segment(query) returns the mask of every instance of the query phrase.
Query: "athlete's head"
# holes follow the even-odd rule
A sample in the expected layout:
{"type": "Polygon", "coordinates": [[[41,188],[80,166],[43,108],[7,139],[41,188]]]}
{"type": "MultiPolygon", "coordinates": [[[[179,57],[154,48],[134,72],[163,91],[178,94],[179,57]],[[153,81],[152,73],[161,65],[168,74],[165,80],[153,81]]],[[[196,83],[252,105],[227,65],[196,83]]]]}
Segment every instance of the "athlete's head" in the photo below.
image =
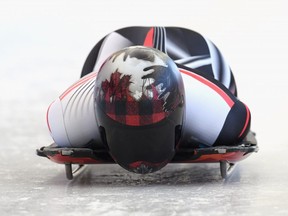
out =
{"type": "Polygon", "coordinates": [[[118,164],[127,170],[139,173],[147,173],[156,171],[162,168],[173,158],[175,151],[175,147],[180,138],[184,112],[184,89],[181,75],[175,63],[165,54],[158,50],[141,46],[132,46],[119,51],[111,55],[104,63],[100,69],[96,79],[95,92],[95,102],[96,116],[103,142],[106,143],[111,155],[118,164]]]}

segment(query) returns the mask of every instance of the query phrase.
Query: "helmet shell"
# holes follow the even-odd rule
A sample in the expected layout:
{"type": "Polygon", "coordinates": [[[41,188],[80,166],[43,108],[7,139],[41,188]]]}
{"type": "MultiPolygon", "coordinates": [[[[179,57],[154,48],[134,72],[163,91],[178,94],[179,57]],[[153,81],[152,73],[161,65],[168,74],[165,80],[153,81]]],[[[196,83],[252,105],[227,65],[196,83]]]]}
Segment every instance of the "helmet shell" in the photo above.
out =
{"type": "Polygon", "coordinates": [[[96,116],[102,139],[107,145],[113,158],[121,165],[128,170],[143,173],[155,171],[164,166],[171,160],[174,155],[175,143],[179,141],[183,120],[184,108],[184,89],[181,75],[175,63],[165,54],[158,50],[141,46],[133,46],[121,50],[113,54],[104,62],[99,71],[96,79],[95,92],[95,102],[96,116]]]}

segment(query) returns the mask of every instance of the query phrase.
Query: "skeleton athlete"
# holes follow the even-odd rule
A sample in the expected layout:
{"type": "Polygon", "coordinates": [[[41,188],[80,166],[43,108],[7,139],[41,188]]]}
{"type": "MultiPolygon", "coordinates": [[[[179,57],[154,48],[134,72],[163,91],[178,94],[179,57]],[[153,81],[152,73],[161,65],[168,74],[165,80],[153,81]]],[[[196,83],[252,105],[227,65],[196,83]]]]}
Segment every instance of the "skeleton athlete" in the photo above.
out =
{"type": "Polygon", "coordinates": [[[50,132],[57,146],[62,147],[82,147],[96,149],[107,149],[113,160],[126,169],[132,171],[144,166],[149,172],[158,170],[167,164],[173,157],[179,148],[204,147],[224,145],[235,145],[245,137],[250,129],[250,112],[247,106],[238,100],[236,86],[232,72],[220,52],[212,42],[198,33],[187,29],[175,27],[127,27],[108,34],[103,39],[99,41],[89,54],[82,71],[81,78],[69,88],[49,106],[47,113],[47,121],[50,132]]]}

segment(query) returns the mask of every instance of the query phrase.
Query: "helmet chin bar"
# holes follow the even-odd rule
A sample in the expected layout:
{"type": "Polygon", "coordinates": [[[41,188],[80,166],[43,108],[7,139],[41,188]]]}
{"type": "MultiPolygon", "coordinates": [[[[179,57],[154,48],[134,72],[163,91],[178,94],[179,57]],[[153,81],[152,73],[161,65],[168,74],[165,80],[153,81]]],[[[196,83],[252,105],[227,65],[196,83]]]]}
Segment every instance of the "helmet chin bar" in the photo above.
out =
{"type": "Polygon", "coordinates": [[[117,163],[126,170],[137,173],[150,173],[159,170],[172,160],[175,154],[177,144],[181,138],[181,131],[183,119],[183,106],[179,106],[169,117],[155,124],[143,126],[128,126],[120,123],[110,118],[100,109],[97,110],[97,116],[101,123],[99,127],[103,143],[107,146],[107,150],[116,163],[117,163]]]}
{"type": "Polygon", "coordinates": [[[137,161],[129,164],[129,171],[136,173],[143,174],[151,173],[161,169],[162,168],[171,161],[166,160],[165,161],[158,163],[152,163],[145,161],[137,161]]]}

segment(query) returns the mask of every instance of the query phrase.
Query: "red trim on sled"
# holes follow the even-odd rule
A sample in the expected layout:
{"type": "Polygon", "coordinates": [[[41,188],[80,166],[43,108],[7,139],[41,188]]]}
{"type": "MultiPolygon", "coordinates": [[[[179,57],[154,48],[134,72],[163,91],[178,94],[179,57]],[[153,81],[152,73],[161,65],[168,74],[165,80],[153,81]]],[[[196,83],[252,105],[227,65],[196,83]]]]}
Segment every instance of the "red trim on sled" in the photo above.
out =
{"type": "Polygon", "coordinates": [[[75,164],[98,164],[105,163],[105,162],[91,158],[87,157],[83,157],[75,158],[77,157],[64,156],[60,153],[52,156],[48,156],[48,158],[54,162],[62,164],[70,164],[68,163],[75,164]]]}
{"type": "MultiPolygon", "coordinates": [[[[198,155],[200,156],[193,159],[189,159],[181,161],[173,161],[173,160],[169,163],[213,163],[223,161],[234,163],[243,160],[249,156],[252,152],[247,153],[247,152],[240,151],[223,153],[223,154],[218,153],[212,154],[205,154],[201,155],[201,153],[196,150],[193,154],[194,155],[198,155]]],[[[114,163],[116,162],[111,162],[99,160],[93,159],[95,158],[85,157],[76,157],[66,156],[62,155],[60,152],[53,155],[48,155],[48,158],[52,161],[56,163],[65,164],[70,164],[68,163],[75,164],[109,164],[114,163]]],[[[135,162],[130,164],[131,168],[139,166],[140,163],[144,163],[141,161],[139,162],[135,162]]],[[[159,165],[161,163],[157,164],[153,165],[159,165]]],[[[167,161],[164,162],[167,163],[167,161]]]]}
{"type": "MultiPolygon", "coordinates": [[[[200,157],[190,160],[184,160],[181,162],[186,163],[212,163],[216,162],[225,161],[230,163],[234,163],[243,160],[249,156],[252,152],[248,153],[240,151],[236,151],[238,152],[230,152],[222,154],[205,154],[200,156],[200,157]]],[[[198,154],[196,150],[195,154],[198,154]]],[[[178,164],[181,161],[177,161],[178,164]]]]}

